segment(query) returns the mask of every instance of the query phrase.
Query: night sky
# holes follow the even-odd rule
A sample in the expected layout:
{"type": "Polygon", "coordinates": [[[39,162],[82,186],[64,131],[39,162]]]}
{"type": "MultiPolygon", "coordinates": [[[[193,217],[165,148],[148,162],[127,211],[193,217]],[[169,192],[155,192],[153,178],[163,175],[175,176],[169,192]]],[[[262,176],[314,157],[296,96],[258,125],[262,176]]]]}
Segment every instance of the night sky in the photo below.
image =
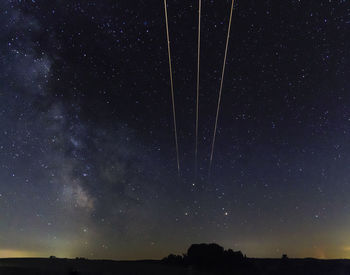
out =
{"type": "Polygon", "coordinates": [[[228,249],[241,250],[250,257],[279,257],[285,252],[291,257],[350,258],[350,3],[346,0],[237,0],[234,9],[211,177],[208,177],[209,158],[228,24],[231,1],[202,0],[202,29],[199,117],[198,176],[195,181],[194,162],[198,16],[198,1],[168,0],[168,10],[181,171],[178,177],[171,104],[167,44],[163,1],[61,0],[0,0],[0,257],[48,256],[123,259],[160,258],[170,253],[183,253],[191,243],[216,242],[228,249]]]}

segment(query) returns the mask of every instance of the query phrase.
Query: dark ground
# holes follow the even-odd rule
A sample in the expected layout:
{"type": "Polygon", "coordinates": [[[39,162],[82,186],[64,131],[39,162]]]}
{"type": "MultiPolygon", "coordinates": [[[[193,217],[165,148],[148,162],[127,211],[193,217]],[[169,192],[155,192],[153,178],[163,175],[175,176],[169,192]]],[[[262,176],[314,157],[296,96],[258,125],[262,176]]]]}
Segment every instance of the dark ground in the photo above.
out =
{"type": "Polygon", "coordinates": [[[207,271],[200,271],[191,266],[180,266],[165,264],[160,261],[119,261],[97,260],[48,259],[46,258],[31,258],[21,259],[0,259],[0,275],[9,275],[26,274],[24,275],[59,274],[123,274],[131,275],[152,274],[156,275],[159,274],[189,274],[193,275],[200,274],[257,274],[262,275],[269,274],[273,275],[277,274],[320,275],[324,274],[337,275],[350,274],[350,260],[327,260],[305,259],[290,259],[286,260],[276,259],[257,259],[247,258],[245,267],[235,270],[227,272],[217,270],[209,272],[207,271]]]}

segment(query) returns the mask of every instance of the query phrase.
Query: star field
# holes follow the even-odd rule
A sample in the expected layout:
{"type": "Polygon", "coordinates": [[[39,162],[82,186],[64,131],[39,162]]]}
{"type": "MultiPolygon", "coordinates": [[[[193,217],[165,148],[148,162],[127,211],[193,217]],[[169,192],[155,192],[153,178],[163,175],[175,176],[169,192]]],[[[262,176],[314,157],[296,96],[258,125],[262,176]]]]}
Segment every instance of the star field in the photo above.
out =
{"type": "Polygon", "coordinates": [[[231,1],[202,1],[202,27],[199,121],[198,179],[194,175],[195,114],[198,2],[168,1],[168,11],[180,156],[181,176],[177,175],[169,80],[169,72],[163,1],[80,1],[0,0],[0,257],[50,256],[125,259],[160,258],[170,253],[183,253],[192,242],[213,242],[242,251],[251,257],[279,257],[284,253],[294,257],[346,258],[350,256],[350,200],[348,195],[350,191],[350,100],[348,95],[350,74],[350,4],[345,0],[237,1],[234,9],[212,170],[208,179],[209,158],[231,1]]]}

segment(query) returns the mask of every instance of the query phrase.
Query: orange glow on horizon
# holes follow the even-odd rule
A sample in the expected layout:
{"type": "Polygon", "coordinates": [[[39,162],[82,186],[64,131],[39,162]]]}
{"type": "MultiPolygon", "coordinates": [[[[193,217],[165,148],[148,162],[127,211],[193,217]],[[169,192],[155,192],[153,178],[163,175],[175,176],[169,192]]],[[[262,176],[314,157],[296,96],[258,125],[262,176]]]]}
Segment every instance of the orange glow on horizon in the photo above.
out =
{"type": "Polygon", "coordinates": [[[38,257],[43,256],[38,253],[33,251],[18,250],[8,249],[0,249],[0,258],[15,258],[34,257],[38,257]]]}

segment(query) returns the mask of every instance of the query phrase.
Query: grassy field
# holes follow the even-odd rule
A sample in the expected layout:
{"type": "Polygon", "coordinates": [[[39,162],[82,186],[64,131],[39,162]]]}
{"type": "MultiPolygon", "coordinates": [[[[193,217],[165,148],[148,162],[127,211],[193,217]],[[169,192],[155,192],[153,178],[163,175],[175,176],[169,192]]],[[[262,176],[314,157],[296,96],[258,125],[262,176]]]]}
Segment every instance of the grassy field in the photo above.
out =
{"type": "Polygon", "coordinates": [[[14,259],[0,259],[0,275],[15,275],[19,274],[32,275],[45,275],[50,274],[54,275],[79,274],[102,274],[100,275],[109,274],[137,275],[146,274],[167,274],[171,275],[186,274],[200,274],[189,268],[178,266],[171,266],[163,264],[159,261],[120,261],[98,260],[86,260],[64,259],[31,258],[21,259],[18,258],[14,259]]]}
{"type": "Polygon", "coordinates": [[[325,274],[334,275],[343,275],[350,274],[350,260],[327,260],[305,259],[289,259],[285,262],[280,259],[247,259],[246,265],[250,268],[241,269],[236,271],[224,272],[220,271],[212,272],[199,271],[192,267],[168,265],[158,261],[119,261],[97,260],[56,259],[40,258],[14,258],[12,259],[0,259],[0,275],[45,275],[49,274],[56,275],[85,275],[93,274],[110,275],[114,274],[127,275],[159,275],[175,275],[182,274],[186,275],[213,274],[240,274],[275,275],[280,274],[286,275],[290,274],[301,275],[321,275],[325,274]]]}

